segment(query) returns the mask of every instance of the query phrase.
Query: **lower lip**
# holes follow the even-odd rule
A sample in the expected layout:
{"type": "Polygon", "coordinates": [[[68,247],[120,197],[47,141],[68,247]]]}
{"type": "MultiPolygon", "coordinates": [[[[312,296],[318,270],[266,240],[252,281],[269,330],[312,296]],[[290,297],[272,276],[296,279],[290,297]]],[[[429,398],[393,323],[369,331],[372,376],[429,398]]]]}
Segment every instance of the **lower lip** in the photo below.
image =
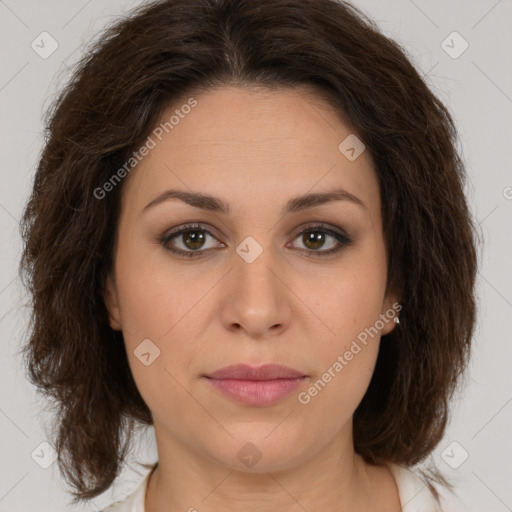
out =
{"type": "Polygon", "coordinates": [[[290,379],[279,379],[263,381],[242,380],[228,379],[217,379],[209,378],[207,379],[215,388],[228,397],[245,405],[252,406],[267,406],[277,402],[294,391],[305,381],[305,377],[290,379]]]}

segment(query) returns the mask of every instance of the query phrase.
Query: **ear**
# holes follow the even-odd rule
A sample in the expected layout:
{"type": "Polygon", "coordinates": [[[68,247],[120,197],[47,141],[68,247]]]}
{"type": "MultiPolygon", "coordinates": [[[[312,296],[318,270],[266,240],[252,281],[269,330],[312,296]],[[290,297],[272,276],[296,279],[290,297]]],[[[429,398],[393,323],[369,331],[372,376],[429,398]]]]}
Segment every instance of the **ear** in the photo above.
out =
{"type": "Polygon", "coordinates": [[[121,331],[121,324],[119,304],[117,289],[114,279],[110,273],[106,279],[105,288],[104,301],[109,317],[109,324],[112,329],[121,331]]]}
{"type": "Polygon", "coordinates": [[[394,322],[394,317],[399,317],[402,306],[400,303],[400,298],[398,294],[393,292],[388,292],[383,302],[383,308],[381,312],[381,317],[384,323],[384,326],[381,332],[381,335],[385,335],[390,333],[397,325],[395,321],[394,322]]]}

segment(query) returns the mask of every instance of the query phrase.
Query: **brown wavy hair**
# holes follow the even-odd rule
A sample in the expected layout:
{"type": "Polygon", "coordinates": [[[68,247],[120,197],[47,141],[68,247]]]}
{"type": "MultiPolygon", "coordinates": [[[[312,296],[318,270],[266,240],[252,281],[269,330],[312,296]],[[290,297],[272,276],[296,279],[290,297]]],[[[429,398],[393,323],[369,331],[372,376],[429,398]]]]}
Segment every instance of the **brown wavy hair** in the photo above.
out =
{"type": "MultiPolygon", "coordinates": [[[[54,430],[59,469],[74,490],[74,502],[90,499],[107,490],[118,476],[127,455],[135,427],[152,424],[152,416],[131,375],[121,333],[110,328],[104,300],[105,280],[112,268],[122,182],[100,200],[93,194],[124,164],[149,135],[166,107],[190,92],[226,85],[268,87],[313,86],[354,128],[374,160],[381,193],[383,227],[388,253],[388,287],[399,290],[402,306],[399,325],[382,341],[373,378],[353,417],[355,450],[371,465],[389,461],[409,467],[425,460],[443,437],[448,420],[450,400],[469,361],[476,311],[474,287],[477,268],[476,231],[464,193],[467,176],[457,148],[458,133],[448,110],[431,91],[401,45],[383,35],[375,23],[352,4],[334,0],[164,0],[146,3],[108,27],[86,50],[71,78],[47,111],[45,142],[20,226],[24,244],[19,273],[30,294],[31,320],[23,350],[30,381],[55,404],[54,430]]],[[[452,488],[437,468],[431,468],[431,480],[452,488]]]]}

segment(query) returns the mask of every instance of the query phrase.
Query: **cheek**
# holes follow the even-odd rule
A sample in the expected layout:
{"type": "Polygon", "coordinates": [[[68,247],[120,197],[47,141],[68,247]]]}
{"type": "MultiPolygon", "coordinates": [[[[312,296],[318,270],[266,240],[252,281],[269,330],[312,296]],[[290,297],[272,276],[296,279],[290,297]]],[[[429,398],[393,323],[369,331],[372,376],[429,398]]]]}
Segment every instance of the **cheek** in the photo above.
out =
{"type": "Polygon", "coordinates": [[[382,311],[386,282],[386,268],[381,259],[375,257],[375,252],[373,257],[365,257],[359,253],[353,262],[347,262],[341,270],[332,273],[337,277],[327,276],[322,277],[322,284],[317,288],[314,306],[316,310],[320,312],[322,319],[334,334],[330,337],[343,344],[348,340],[356,337],[366,329],[375,325],[382,311]]]}
{"type": "MultiPolygon", "coordinates": [[[[202,289],[195,285],[190,287],[185,277],[174,271],[165,259],[156,260],[150,252],[139,249],[137,245],[127,243],[124,248],[120,248],[116,264],[121,321],[124,329],[129,335],[129,342],[133,343],[140,339],[148,338],[160,341],[172,330],[177,326],[191,308],[191,302],[197,301],[202,289]]],[[[159,253],[153,249],[153,253],[159,253]]]]}
{"type": "Polygon", "coordinates": [[[371,379],[378,354],[382,324],[380,320],[386,282],[386,269],[384,247],[375,245],[373,250],[355,253],[353,258],[346,258],[343,266],[331,273],[337,277],[322,276],[317,287],[313,304],[315,309],[328,329],[323,329],[322,341],[315,345],[315,357],[319,363],[318,367],[323,373],[315,376],[321,380],[317,387],[326,383],[323,395],[326,403],[332,399],[348,406],[357,404],[364,394],[371,379]]]}
{"type": "Polygon", "coordinates": [[[380,342],[380,333],[372,328],[378,318],[377,300],[357,287],[358,295],[351,287],[347,287],[336,295],[337,307],[332,307],[326,321],[335,335],[330,335],[319,343],[315,344],[314,356],[316,372],[311,378],[310,385],[298,399],[312,416],[324,417],[326,421],[325,427],[335,429],[349,420],[365,394],[373,374],[378,354],[380,342]],[[372,300],[374,307],[368,307],[372,300]]]}
{"type": "Polygon", "coordinates": [[[123,252],[119,251],[116,264],[120,312],[124,341],[133,375],[143,397],[152,400],[158,399],[153,394],[161,395],[164,389],[168,392],[179,392],[179,386],[172,376],[180,382],[184,382],[194,362],[203,349],[201,345],[201,333],[207,329],[208,319],[211,319],[212,297],[211,290],[219,280],[219,276],[212,272],[190,275],[171,266],[166,258],[155,258],[142,251],[138,252],[136,247],[125,247],[123,252]],[[148,360],[153,362],[146,366],[148,360]]]}
{"type": "Polygon", "coordinates": [[[195,293],[177,290],[177,278],[171,281],[169,276],[164,277],[157,267],[147,265],[125,276],[118,288],[121,307],[122,330],[130,368],[140,394],[153,414],[175,417],[185,415],[190,404],[190,397],[179,383],[186,383],[186,369],[190,367],[195,353],[196,330],[191,328],[187,315],[198,300],[195,293]]]}

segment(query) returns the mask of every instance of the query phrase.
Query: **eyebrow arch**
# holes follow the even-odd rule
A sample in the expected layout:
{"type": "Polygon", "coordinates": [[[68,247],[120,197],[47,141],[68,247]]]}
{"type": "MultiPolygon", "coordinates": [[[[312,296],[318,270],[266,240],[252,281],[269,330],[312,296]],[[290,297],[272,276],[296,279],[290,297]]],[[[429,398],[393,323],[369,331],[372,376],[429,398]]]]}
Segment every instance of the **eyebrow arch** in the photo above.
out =
{"type": "MultiPolygon", "coordinates": [[[[145,206],[142,212],[171,199],[178,199],[194,207],[209,211],[225,214],[230,213],[230,207],[228,203],[221,199],[207,194],[171,189],[159,195],[145,206]]],[[[334,201],[349,201],[361,207],[366,208],[365,203],[360,199],[354,195],[343,189],[339,188],[331,191],[318,193],[310,193],[290,199],[281,210],[281,216],[301,211],[334,201]]]]}

